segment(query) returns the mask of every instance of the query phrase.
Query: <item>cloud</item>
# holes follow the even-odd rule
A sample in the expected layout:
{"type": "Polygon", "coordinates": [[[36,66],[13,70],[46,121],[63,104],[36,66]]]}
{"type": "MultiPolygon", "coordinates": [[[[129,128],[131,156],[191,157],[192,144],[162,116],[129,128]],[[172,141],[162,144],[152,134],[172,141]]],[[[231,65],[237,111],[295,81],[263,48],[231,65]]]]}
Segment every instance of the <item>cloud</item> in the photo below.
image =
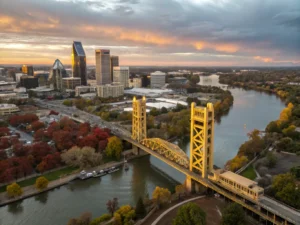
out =
{"type": "MultiPolygon", "coordinates": [[[[195,62],[204,58],[198,53],[210,55],[211,62],[215,62],[228,56],[233,64],[251,64],[255,65],[270,64],[284,65],[299,62],[300,54],[300,20],[299,16],[300,6],[297,0],[276,1],[244,0],[153,0],[45,0],[41,1],[31,0],[0,1],[0,30],[4,35],[0,35],[0,43],[8,42],[11,38],[16,45],[34,41],[35,46],[46,46],[48,41],[57,46],[71,45],[72,39],[81,40],[85,46],[116,46],[116,53],[131,58],[130,54],[146,55],[143,60],[149,59],[152,63],[150,54],[155,56],[166,54],[170,61],[188,59],[195,62]],[[117,49],[117,46],[128,46],[125,53],[124,48],[117,49]],[[192,53],[187,56],[183,53],[192,53]]],[[[56,54],[69,55],[68,49],[63,48],[56,54]]],[[[12,51],[17,51],[12,45],[8,45],[12,51]]],[[[94,53],[90,51],[90,58],[94,57],[94,53]]],[[[33,49],[41,53],[38,48],[33,49]]],[[[166,56],[161,59],[167,61],[166,56]]]]}

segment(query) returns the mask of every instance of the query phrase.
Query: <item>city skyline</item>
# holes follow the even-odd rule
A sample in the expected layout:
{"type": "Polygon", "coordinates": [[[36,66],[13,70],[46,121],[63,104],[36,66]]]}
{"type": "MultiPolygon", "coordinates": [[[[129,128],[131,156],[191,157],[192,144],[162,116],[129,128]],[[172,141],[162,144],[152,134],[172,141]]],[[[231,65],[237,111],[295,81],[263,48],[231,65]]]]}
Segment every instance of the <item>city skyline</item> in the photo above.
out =
{"type": "Polygon", "coordinates": [[[44,64],[51,65],[56,58],[60,59],[64,65],[71,65],[71,58],[72,42],[76,40],[81,41],[85,50],[87,59],[87,65],[95,65],[95,49],[109,49],[113,54],[122,58],[122,65],[127,66],[300,66],[300,41],[299,18],[300,6],[296,0],[280,1],[238,0],[167,0],[163,1],[155,0],[113,0],[109,1],[91,0],[48,0],[42,1],[26,0],[0,1],[0,64],[44,64]]]}

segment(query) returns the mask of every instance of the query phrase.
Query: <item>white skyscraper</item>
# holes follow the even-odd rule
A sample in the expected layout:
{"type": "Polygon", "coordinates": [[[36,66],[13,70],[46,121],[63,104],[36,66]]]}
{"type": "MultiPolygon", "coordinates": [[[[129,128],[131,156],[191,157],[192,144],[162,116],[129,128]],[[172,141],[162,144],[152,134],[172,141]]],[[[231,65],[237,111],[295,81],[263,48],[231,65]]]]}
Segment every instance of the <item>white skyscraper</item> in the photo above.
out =
{"type": "Polygon", "coordinates": [[[100,49],[95,51],[96,61],[96,77],[97,85],[100,85],[111,84],[112,80],[111,82],[110,61],[110,50],[109,50],[100,49]]]}

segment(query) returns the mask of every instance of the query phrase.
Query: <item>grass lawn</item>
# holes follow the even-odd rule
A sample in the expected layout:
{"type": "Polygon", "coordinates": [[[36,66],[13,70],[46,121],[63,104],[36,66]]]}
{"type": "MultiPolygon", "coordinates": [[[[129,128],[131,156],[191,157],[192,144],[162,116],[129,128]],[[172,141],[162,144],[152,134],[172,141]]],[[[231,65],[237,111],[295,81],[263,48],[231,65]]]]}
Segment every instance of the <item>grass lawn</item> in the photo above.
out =
{"type": "MultiPolygon", "coordinates": [[[[42,176],[43,176],[50,181],[52,181],[60,178],[60,176],[67,175],[78,169],[78,168],[71,167],[67,167],[65,168],[48,173],[41,175],[42,176]]],[[[34,185],[36,180],[39,177],[34,177],[18,182],[17,182],[21,187],[25,187],[27,186],[34,185]]],[[[2,192],[6,191],[6,186],[2,186],[1,188],[0,186],[0,192],[2,192]]]]}
{"type": "Polygon", "coordinates": [[[256,178],[256,174],[252,165],[249,166],[249,167],[240,174],[241,175],[249,179],[254,180],[256,178]]]}

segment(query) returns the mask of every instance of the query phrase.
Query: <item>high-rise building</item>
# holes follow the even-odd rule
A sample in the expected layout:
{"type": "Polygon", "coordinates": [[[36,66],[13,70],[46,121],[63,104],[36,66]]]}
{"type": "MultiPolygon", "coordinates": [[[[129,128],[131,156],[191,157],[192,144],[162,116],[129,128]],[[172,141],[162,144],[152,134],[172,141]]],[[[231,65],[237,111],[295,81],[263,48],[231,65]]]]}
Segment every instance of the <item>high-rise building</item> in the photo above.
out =
{"type": "Polygon", "coordinates": [[[31,76],[22,76],[20,79],[20,85],[21,87],[25,87],[27,89],[31,89],[35,88],[39,86],[38,79],[37,77],[31,76]]]}
{"type": "Polygon", "coordinates": [[[102,85],[109,84],[113,81],[111,81],[110,62],[110,50],[99,49],[95,51],[96,63],[96,77],[97,85],[102,85]]]}
{"type": "Polygon", "coordinates": [[[81,79],[76,77],[66,77],[68,78],[64,78],[62,79],[63,83],[63,89],[65,90],[67,89],[72,90],[76,90],[74,89],[78,86],[81,86],[81,79]]]}
{"type": "Polygon", "coordinates": [[[22,73],[26,74],[30,76],[33,76],[34,74],[33,66],[31,65],[23,65],[22,68],[22,73]]]}
{"type": "Polygon", "coordinates": [[[48,84],[49,72],[47,71],[35,71],[34,73],[34,77],[38,78],[39,86],[46,86],[48,84]]]}
{"type": "Polygon", "coordinates": [[[116,82],[118,81],[114,81],[113,78],[113,67],[118,67],[119,65],[119,57],[117,56],[110,56],[110,65],[111,79],[112,82],[116,82]]]}
{"type": "Polygon", "coordinates": [[[155,71],[157,72],[154,72],[150,74],[151,80],[151,88],[161,88],[165,85],[166,73],[159,71],[155,71]]]}
{"type": "Polygon", "coordinates": [[[113,81],[116,82],[117,82],[123,85],[125,89],[129,87],[129,81],[128,83],[129,77],[129,67],[119,66],[121,67],[113,67],[113,81]]]}
{"type": "Polygon", "coordinates": [[[63,65],[59,59],[56,59],[53,65],[53,67],[51,71],[50,70],[50,75],[48,80],[50,84],[52,84],[54,89],[62,91],[63,89],[63,80],[61,79],[68,77],[67,74],[67,73],[63,65]]]}
{"type": "Polygon", "coordinates": [[[87,77],[86,60],[86,56],[82,45],[81,42],[75,41],[73,42],[72,57],[72,65],[73,77],[81,78],[81,85],[87,85],[87,77]]]}

